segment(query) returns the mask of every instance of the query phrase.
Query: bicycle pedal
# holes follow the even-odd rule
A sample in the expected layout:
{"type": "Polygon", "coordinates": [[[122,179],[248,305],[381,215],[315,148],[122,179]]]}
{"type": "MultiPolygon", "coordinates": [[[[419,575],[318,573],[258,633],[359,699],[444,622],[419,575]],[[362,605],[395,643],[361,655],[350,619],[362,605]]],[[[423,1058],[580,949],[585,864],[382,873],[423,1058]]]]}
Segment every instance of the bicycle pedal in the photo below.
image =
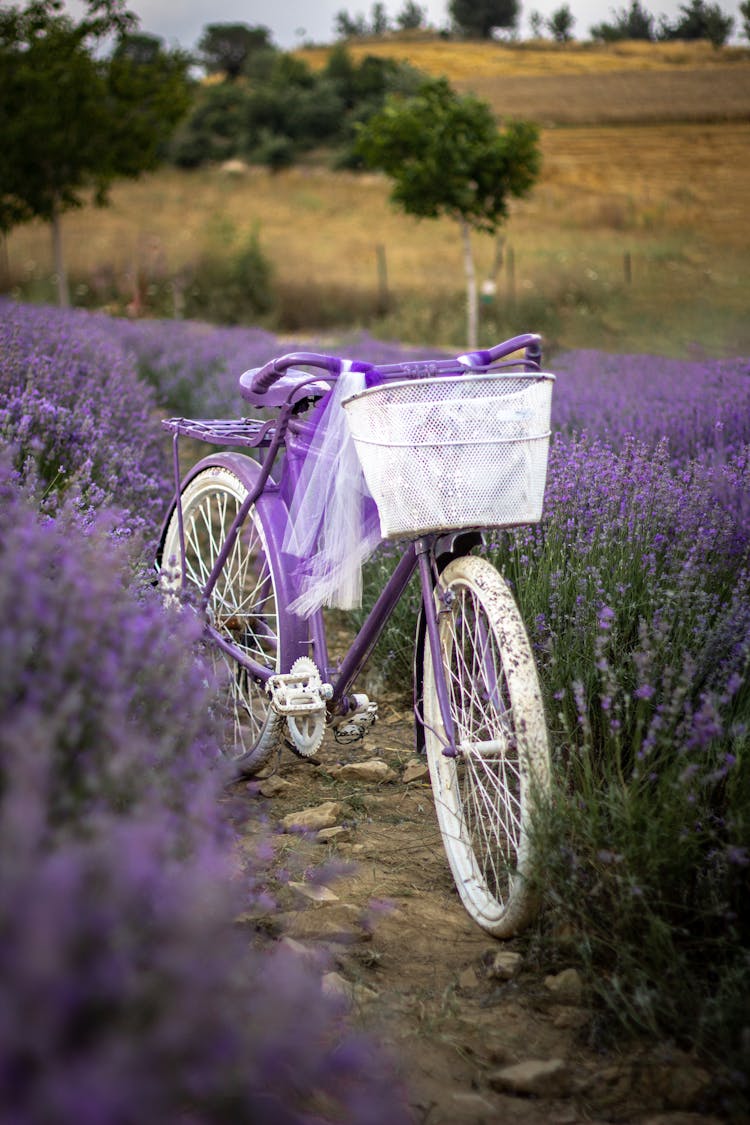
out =
{"type": "Polygon", "coordinates": [[[350,697],[350,708],[347,713],[334,721],[333,732],[335,741],[340,744],[349,744],[362,740],[366,732],[377,719],[378,705],[376,701],[370,701],[367,695],[357,693],[350,697]]]}
{"type": "Polygon", "coordinates": [[[271,705],[277,714],[287,717],[301,717],[325,713],[326,701],[331,698],[333,691],[332,685],[322,682],[317,666],[308,658],[300,658],[292,667],[289,673],[278,674],[269,678],[266,683],[266,690],[271,700],[271,705]]]}

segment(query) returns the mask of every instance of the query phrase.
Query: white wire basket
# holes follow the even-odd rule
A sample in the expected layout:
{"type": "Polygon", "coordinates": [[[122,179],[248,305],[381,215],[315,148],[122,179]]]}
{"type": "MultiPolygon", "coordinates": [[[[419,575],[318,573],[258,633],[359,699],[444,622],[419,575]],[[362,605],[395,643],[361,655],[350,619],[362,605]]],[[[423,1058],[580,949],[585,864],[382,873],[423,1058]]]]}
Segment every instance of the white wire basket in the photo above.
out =
{"type": "Polygon", "coordinates": [[[546,480],[553,374],[515,372],[434,378],[389,383],[367,389],[345,400],[343,405],[368,488],[378,508],[383,538],[413,537],[433,531],[471,527],[500,527],[539,522],[546,480]]]}

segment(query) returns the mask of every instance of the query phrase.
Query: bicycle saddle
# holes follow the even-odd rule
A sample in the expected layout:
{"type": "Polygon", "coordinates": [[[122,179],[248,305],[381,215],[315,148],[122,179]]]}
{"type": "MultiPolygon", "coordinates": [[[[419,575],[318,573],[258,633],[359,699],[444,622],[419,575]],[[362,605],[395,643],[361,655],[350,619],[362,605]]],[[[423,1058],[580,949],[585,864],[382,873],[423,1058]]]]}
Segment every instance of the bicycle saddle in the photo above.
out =
{"type": "Polygon", "coordinates": [[[314,378],[310,373],[297,368],[291,368],[278,378],[267,391],[260,393],[254,392],[251,387],[252,381],[259,368],[252,368],[242,373],[239,380],[240,392],[243,398],[258,407],[280,407],[289,401],[296,402],[306,398],[319,398],[328,393],[330,386],[326,381],[314,378]]]}

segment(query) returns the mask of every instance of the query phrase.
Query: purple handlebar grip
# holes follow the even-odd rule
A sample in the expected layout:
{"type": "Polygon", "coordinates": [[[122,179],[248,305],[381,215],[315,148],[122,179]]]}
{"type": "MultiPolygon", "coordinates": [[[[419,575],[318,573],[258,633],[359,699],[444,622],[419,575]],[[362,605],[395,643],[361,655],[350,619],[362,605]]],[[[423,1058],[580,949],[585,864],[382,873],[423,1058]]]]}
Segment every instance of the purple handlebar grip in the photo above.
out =
{"type": "Polygon", "coordinates": [[[300,352],[287,354],[270,361],[259,370],[254,377],[251,384],[251,389],[254,393],[261,394],[268,390],[270,386],[290,368],[296,364],[321,368],[330,374],[336,376],[341,372],[341,360],[336,357],[313,353],[300,352]]]}
{"type": "Polygon", "coordinates": [[[486,350],[480,350],[464,354],[457,357],[457,361],[471,368],[486,367],[499,359],[523,348],[527,351],[529,359],[541,358],[541,337],[537,334],[524,334],[512,338],[486,350]]]}

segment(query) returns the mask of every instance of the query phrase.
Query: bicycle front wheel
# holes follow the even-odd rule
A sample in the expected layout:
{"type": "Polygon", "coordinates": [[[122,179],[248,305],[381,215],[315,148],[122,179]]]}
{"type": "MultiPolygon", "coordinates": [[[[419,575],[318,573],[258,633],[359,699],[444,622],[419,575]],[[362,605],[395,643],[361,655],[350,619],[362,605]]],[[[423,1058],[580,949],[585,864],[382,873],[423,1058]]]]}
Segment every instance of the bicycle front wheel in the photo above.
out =
{"type": "MultiPolygon", "coordinates": [[[[264,528],[256,510],[252,507],[209,596],[206,610],[208,622],[227,647],[210,645],[210,652],[220,689],[224,724],[224,751],[246,775],[257,771],[281,743],[281,720],[271,707],[263,686],[230,653],[237,652],[275,673],[281,670],[282,651],[277,571],[264,528]]],[[[181,496],[185,551],[184,570],[187,587],[201,595],[236,515],[248,494],[248,486],[236,473],[221,465],[208,465],[185,486],[181,496]]],[[[182,587],[182,571],[178,515],[176,508],[169,522],[162,548],[162,588],[168,593],[182,587]]]]}
{"type": "Polygon", "coordinates": [[[455,883],[466,910],[479,925],[496,937],[512,937],[532,918],[536,899],[529,880],[532,865],[531,820],[535,809],[547,798],[550,786],[550,767],[546,725],[536,669],[524,626],[507,584],[488,561],[470,555],[451,560],[440,579],[448,598],[438,603],[442,671],[446,684],[457,752],[455,757],[445,756],[446,737],[438,700],[436,677],[428,641],[424,646],[424,714],[425,742],[438,822],[455,883]]]}

